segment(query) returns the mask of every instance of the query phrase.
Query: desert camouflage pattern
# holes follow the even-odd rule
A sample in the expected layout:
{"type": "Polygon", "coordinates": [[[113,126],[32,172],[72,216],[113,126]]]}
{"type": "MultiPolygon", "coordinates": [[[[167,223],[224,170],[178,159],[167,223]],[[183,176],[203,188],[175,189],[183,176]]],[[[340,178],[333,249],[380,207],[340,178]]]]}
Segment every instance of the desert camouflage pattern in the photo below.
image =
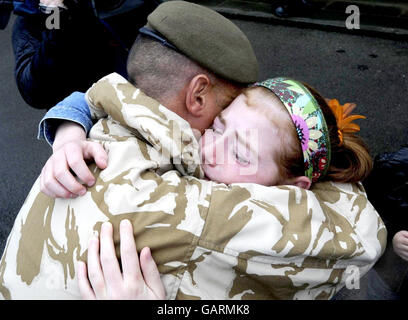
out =
{"type": "Polygon", "coordinates": [[[88,239],[106,220],[113,223],[116,248],[119,257],[119,221],[127,218],[133,223],[137,248],[149,246],[162,276],[168,299],[329,299],[347,283],[347,278],[354,272],[361,277],[371,268],[384,251],[386,243],[386,230],[380,217],[369,202],[361,184],[344,184],[328,182],[316,183],[310,191],[291,186],[266,187],[254,184],[238,184],[226,185],[204,180],[198,159],[198,144],[188,123],[130,84],[118,74],[112,74],[96,82],[86,95],[94,117],[101,118],[91,130],[90,139],[100,142],[108,152],[110,165],[103,171],[91,165],[97,180],[84,196],[74,199],[52,199],[40,192],[37,179],[18,214],[0,263],[0,296],[4,299],[80,299],[76,276],[76,261],[86,260],[88,239]]]}

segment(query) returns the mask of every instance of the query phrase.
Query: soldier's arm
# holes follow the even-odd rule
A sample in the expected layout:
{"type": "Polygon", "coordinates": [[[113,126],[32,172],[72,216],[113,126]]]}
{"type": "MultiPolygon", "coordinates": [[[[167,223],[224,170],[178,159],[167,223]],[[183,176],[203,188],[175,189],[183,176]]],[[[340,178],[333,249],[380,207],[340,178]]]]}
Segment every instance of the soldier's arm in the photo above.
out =
{"type": "Polygon", "coordinates": [[[269,286],[274,298],[287,299],[308,299],[323,296],[330,297],[345,285],[351,271],[354,280],[358,281],[374,264],[381,257],[386,245],[386,231],[378,214],[368,201],[363,189],[356,184],[339,184],[327,182],[316,183],[312,190],[306,190],[291,186],[280,186],[266,187],[254,184],[234,184],[230,186],[215,183],[211,195],[211,202],[206,217],[206,222],[200,238],[203,243],[215,244],[223,253],[238,252],[242,260],[245,256],[248,262],[234,264],[234,272],[238,275],[234,281],[236,288],[240,287],[242,291],[251,290],[254,298],[265,297],[264,290],[269,286]],[[285,267],[295,271],[284,277],[285,281],[276,281],[276,275],[285,267]],[[257,281],[251,283],[253,277],[247,274],[249,263],[252,270],[259,270],[257,281]]]}

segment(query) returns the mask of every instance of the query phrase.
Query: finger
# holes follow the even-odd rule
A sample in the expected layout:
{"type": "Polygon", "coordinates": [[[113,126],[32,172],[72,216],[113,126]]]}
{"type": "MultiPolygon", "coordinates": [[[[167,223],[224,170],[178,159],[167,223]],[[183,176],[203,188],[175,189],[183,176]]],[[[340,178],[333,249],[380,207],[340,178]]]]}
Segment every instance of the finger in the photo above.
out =
{"type": "Polygon", "coordinates": [[[107,167],[108,157],[107,153],[100,143],[88,141],[86,141],[82,144],[84,144],[83,152],[85,160],[86,159],[94,159],[96,164],[100,169],[104,169],[107,167]]]}
{"type": "Polygon", "coordinates": [[[406,236],[406,231],[400,231],[394,236],[393,241],[393,242],[399,246],[407,246],[408,244],[408,238],[406,236]]]}
{"type": "Polygon", "coordinates": [[[49,187],[49,188],[46,189],[44,193],[54,198],[65,198],[65,199],[78,197],[78,195],[73,193],[68,190],[56,180],[55,179],[52,183],[48,183],[49,187]]]}
{"type": "Polygon", "coordinates": [[[103,223],[101,228],[100,243],[101,248],[100,249],[101,261],[102,269],[105,279],[106,287],[109,292],[115,292],[118,287],[122,285],[122,276],[115,250],[113,239],[113,228],[110,222],[103,223]]]}
{"type": "MultiPolygon", "coordinates": [[[[50,179],[54,179],[59,182],[62,187],[74,194],[78,195],[82,195],[86,192],[86,188],[79,183],[70,171],[69,169],[70,165],[68,156],[66,155],[71,153],[70,152],[66,152],[65,147],[58,150],[52,155],[52,166],[53,166],[51,174],[50,179]]],[[[51,184],[55,188],[53,180],[49,180],[51,184]]]]}
{"type": "Polygon", "coordinates": [[[42,192],[47,195],[51,197],[54,197],[54,193],[49,191],[45,184],[45,173],[46,175],[45,167],[47,166],[47,162],[46,164],[42,169],[40,176],[40,188],[41,192],[42,192]]]}
{"type": "Polygon", "coordinates": [[[50,158],[42,170],[40,178],[40,190],[47,195],[54,198],[72,198],[78,196],[72,193],[67,189],[63,186],[55,179],[53,171],[53,159],[50,158]]]}
{"type": "MultiPolygon", "coordinates": [[[[95,183],[95,179],[93,175],[89,169],[84,159],[85,159],[84,151],[85,145],[83,144],[70,143],[64,148],[65,156],[67,160],[67,164],[82,182],[89,186],[91,186],[95,183]]],[[[85,188],[80,183],[76,181],[76,186],[78,187],[85,188]]]]}
{"type": "Polygon", "coordinates": [[[408,231],[402,230],[398,232],[394,235],[394,238],[408,238],[408,231]]]}
{"type": "Polygon", "coordinates": [[[124,282],[131,283],[135,283],[141,280],[142,276],[140,268],[138,255],[133,233],[133,228],[131,222],[126,219],[121,221],[120,228],[120,239],[121,261],[122,265],[123,275],[124,282]]]}
{"type": "Polygon", "coordinates": [[[95,294],[89,282],[87,274],[87,269],[86,265],[83,261],[79,261],[77,265],[78,284],[80,293],[82,297],[82,299],[87,300],[95,300],[96,298],[95,294]]]}
{"type": "Polygon", "coordinates": [[[92,287],[94,292],[97,299],[105,299],[106,295],[105,281],[104,278],[100,262],[99,249],[99,240],[96,236],[92,236],[89,243],[88,250],[88,276],[92,287]]]}
{"type": "Polygon", "coordinates": [[[164,287],[162,282],[160,276],[157,266],[151,254],[150,248],[146,247],[141,250],[140,256],[140,262],[142,273],[143,271],[143,276],[147,286],[152,290],[159,299],[165,299],[166,296],[164,287]]]}

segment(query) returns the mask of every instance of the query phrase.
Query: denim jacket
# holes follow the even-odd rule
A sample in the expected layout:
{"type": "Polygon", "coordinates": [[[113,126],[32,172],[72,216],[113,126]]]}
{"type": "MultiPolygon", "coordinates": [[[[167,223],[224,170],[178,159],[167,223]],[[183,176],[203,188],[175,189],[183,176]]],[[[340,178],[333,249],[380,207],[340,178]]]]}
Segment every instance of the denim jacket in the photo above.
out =
{"type": "Polygon", "coordinates": [[[56,130],[61,121],[67,120],[75,122],[82,126],[87,135],[93,124],[89,108],[85,98],[85,94],[80,92],[74,92],[47,112],[39,124],[38,139],[44,139],[52,146],[53,142],[54,142],[56,130]]]}

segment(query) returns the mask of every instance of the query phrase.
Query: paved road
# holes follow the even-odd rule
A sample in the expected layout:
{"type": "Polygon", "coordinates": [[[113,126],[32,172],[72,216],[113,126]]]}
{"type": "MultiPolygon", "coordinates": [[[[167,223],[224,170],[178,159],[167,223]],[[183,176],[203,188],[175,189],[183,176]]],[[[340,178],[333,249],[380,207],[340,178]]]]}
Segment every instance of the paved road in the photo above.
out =
{"type": "Polygon", "coordinates": [[[2,252],[8,235],[14,222],[15,215],[17,214],[41,169],[51,152],[50,147],[43,142],[36,140],[38,124],[44,113],[44,110],[36,110],[28,106],[21,97],[16,86],[13,73],[14,63],[13,54],[11,44],[11,30],[12,24],[10,23],[5,31],[0,31],[0,171],[1,175],[0,184],[0,252],[2,252]]]}
{"type": "MultiPolygon", "coordinates": [[[[261,66],[261,78],[282,75],[289,76],[306,81],[315,87],[327,97],[337,97],[342,103],[352,101],[358,103],[358,111],[366,115],[368,119],[360,122],[362,129],[361,135],[366,140],[374,155],[381,152],[395,150],[408,141],[407,91],[408,87],[408,44],[397,41],[330,32],[286,27],[248,21],[235,20],[236,24],[247,34],[253,44],[261,66]]],[[[0,186],[0,254],[3,250],[7,236],[12,226],[14,218],[50,153],[50,148],[43,142],[36,140],[38,122],[42,118],[44,111],[32,109],[26,105],[18,93],[13,76],[13,58],[11,44],[11,25],[4,31],[0,31],[0,168],[1,175],[0,186]]]]}

